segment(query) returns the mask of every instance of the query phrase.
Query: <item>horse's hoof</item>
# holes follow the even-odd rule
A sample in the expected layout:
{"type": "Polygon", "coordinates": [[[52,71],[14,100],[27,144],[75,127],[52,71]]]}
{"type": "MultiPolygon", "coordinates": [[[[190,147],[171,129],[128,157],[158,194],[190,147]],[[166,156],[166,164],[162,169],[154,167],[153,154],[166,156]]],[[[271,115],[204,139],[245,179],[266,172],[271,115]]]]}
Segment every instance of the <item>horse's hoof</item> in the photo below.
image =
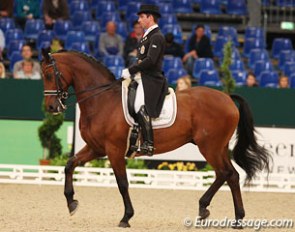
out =
{"type": "Polygon", "coordinates": [[[74,215],[76,212],[78,208],[79,204],[80,203],[76,200],[73,201],[73,202],[68,205],[69,213],[70,211],[70,216],[74,215]]]}
{"type": "Polygon", "coordinates": [[[242,223],[241,222],[237,222],[231,227],[234,229],[243,229],[242,223]]]}
{"type": "Polygon", "coordinates": [[[122,228],[129,228],[130,226],[131,225],[127,222],[123,222],[121,221],[118,226],[122,228]]]}
{"type": "Polygon", "coordinates": [[[206,218],[210,215],[210,211],[207,209],[201,209],[199,212],[199,218],[197,219],[202,220],[206,218]]]}

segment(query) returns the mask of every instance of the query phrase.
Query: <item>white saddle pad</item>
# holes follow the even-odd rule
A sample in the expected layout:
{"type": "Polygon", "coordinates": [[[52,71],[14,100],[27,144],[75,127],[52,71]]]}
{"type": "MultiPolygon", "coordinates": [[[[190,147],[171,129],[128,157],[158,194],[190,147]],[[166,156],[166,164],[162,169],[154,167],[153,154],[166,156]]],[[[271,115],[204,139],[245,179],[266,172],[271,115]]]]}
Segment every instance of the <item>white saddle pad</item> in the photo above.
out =
{"type": "MultiPolygon", "coordinates": [[[[169,87],[169,95],[166,96],[160,115],[158,118],[154,118],[152,119],[152,123],[153,129],[157,129],[169,127],[174,123],[176,117],[177,111],[176,95],[175,94],[173,89],[169,87]]],[[[128,109],[128,86],[131,80],[127,79],[122,82],[122,102],[125,119],[130,126],[136,124],[132,116],[130,116],[128,109]]],[[[140,74],[138,74],[140,73],[136,74],[135,79],[138,83],[135,102],[135,112],[137,113],[142,105],[144,105],[144,91],[140,74]]]]}

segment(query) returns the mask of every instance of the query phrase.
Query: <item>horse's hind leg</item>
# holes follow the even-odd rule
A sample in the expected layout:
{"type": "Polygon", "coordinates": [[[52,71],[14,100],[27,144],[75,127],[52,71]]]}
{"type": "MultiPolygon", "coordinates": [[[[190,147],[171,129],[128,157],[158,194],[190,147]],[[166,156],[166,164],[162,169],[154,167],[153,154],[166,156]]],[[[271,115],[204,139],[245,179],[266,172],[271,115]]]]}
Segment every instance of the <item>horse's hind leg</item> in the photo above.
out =
{"type": "MultiPolygon", "coordinates": [[[[129,194],[129,193],[128,189],[129,185],[127,177],[125,160],[124,156],[118,156],[108,152],[109,159],[115,175],[117,182],[119,190],[123,199],[125,209],[124,211],[124,215],[119,224],[119,227],[124,227],[122,228],[130,227],[129,221],[132,216],[134,215],[134,211],[129,194]]],[[[122,154],[124,154],[124,151],[122,151],[122,154]]]]}
{"type": "Polygon", "coordinates": [[[78,205],[78,201],[73,199],[74,194],[73,181],[73,174],[74,170],[78,165],[82,165],[98,156],[99,155],[95,154],[87,145],[75,155],[69,159],[65,168],[65,183],[64,194],[67,200],[67,204],[70,214],[71,215],[72,215],[76,212],[78,205]]]}

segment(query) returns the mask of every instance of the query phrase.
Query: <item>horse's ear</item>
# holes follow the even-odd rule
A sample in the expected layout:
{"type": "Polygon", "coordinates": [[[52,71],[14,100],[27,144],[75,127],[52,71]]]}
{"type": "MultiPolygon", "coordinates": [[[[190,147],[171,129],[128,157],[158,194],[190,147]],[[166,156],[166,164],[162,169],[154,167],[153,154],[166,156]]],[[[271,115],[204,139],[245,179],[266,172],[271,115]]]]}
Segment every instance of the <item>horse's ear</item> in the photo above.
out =
{"type": "Polygon", "coordinates": [[[42,56],[45,62],[48,63],[49,63],[50,58],[48,52],[49,54],[50,50],[49,48],[42,48],[42,56]]]}

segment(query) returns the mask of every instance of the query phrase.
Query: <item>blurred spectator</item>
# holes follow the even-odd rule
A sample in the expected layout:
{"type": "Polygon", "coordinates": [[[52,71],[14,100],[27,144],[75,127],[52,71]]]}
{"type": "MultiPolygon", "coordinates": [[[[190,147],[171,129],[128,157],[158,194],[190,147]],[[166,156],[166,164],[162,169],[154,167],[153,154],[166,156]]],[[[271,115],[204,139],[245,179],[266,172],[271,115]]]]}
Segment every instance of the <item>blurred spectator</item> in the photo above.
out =
{"type": "Polygon", "coordinates": [[[282,77],[281,75],[279,79],[279,83],[278,87],[281,88],[289,88],[289,78],[286,76],[282,75],[282,77]]]}
{"type": "Polygon", "coordinates": [[[45,24],[47,29],[52,29],[54,24],[56,20],[60,19],[64,20],[69,19],[69,9],[67,0],[44,0],[43,3],[43,12],[45,24]]]}
{"type": "Polygon", "coordinates": [[[54,38],[51,42],[50,51],[53,52],[51,53],[56,52],[60,50],[63,50],[64,48],[64,42],[61,40],[57,38],[54,38]]]}
{"type": "Polygon", "coordinates": [[[255,74],[251,72],[249,72],[246,78],[246,86],[249,87],[256,87],[258,86],[255,74]]]}
{"type": "Polygon", "coordinates": [[[195,29],[195,33],[190,39],[188,48],[189,52],[184,55],[183,60],[189,73],[192,74],[193,66],[195,59],[200,58],[213,58],[213,53],[211,47],[210,39],[205,35],[205,29],[204,25],[197,25],[195,29]]]}
{"type": "Polygon", "coordinates": [[[124,57],[126,64],[126,66],[130,66],[131,64],[136,63],[138,50],[137,51],[138,45],[144,33],[144,31],[143,29],[137,20],[133,22],[133,30],[126,39],[125,43],[124,52],[124,57]]]}
{"type": "Polygon", "coordinates": [[[14,0],[1,0],[0,3],[0,17],[12,17],[13,13],[14,0]]]}
{"type": "Polygon", "coordinates": [[[5,47],[5,39],[3,31],[0,29],[0,62],[3,58],[2,54],[5,47]]]}
{"type": "Polygon", "coordinates": [[[16,21],[19,26],[23,29],[24,29],[25,25],[27,19],[32,19],[39,18],[40,14],[40,1],[38,0],[16,0],[16,21]]]}
{"type": "MultiPolygon", "coordinates": [[[[22,62],[25,60],[31,60],[32,58],[33,52],[32,54],[32,49],[30,45],[24,44],[21,51],[21,54],[23,58],[23,60],[19,61],[14,64],[13,71],[13,75],[15,78],[16,73],[22,70],[22,62]]],[[[33,72],[41,73],[40,64],[38,62],[34,61],[33,61],[34,63],[33,68],[33,72]]]]}
{"type": "Polygon", "coordinates": [[[124,45],[122,37],[118,34],[116,32],[116,26],[115,22],[109,21],[106,26],[106,32],[101,34],[100,36],[99,43],[99,52],[100,52],[102,56],[107,55],[119,55],[123,56],[123,47],[124,45]]]}
{"type": "Polygon", "coordinates": [[[180,77],[177,81],[176,92],[177,92],[191,88],[192,84],[191,83],[191,79],[187,74],[186,76],[180,77]]]}
{"type": "Polygon", "coordinates": [[[17,72],[15,76],[13,77],[16,79],[32,79],[36,80],[41,79],[41,77],[40,72],[33,71],[35,70],[33,68],[34,66],[35,65],[33,60],[32,59],[28,59],[21,62],[21,70],[17,72]]]}
{"type": "Polygon", "coordinates": [[[167,33],[165,36],[166,43],[165,54],[166,55],[171,55],[175,57],[180,57],[181,59],[184,55],[184,52],[182,46],[174,41],[174,35],[171,33],[167,33]]]}
{"type": "Polygon", "coordinates": [[[0,64],[0,78],[5,78],[6,77],[5,68],[5,67],[1,61],[0,64]]]}

